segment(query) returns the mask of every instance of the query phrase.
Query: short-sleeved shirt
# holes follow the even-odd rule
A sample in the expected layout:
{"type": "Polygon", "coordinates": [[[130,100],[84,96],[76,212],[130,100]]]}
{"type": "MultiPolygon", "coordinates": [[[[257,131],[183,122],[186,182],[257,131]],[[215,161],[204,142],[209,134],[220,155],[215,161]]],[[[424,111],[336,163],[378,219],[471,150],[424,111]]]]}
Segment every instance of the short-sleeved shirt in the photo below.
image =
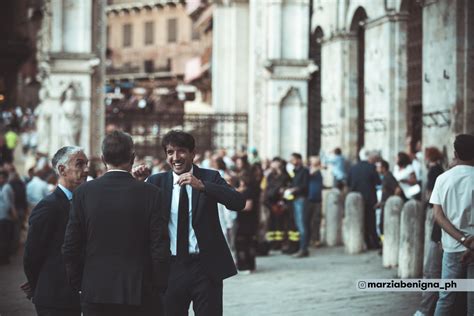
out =
{"type": "MultiPolygon", "coordinates": [[[[440,175],[436,180],[430,200],[430,203],[440,205],[445,215],[454,226],[465,233],[474,235],[474,217],[473,206],[474,184],[474,166],[458,165],[440,175]]],[[[463,250],[467,249],[443,230],[442,237],[443,250],[448,253],[465,251],[463,250]]]]}

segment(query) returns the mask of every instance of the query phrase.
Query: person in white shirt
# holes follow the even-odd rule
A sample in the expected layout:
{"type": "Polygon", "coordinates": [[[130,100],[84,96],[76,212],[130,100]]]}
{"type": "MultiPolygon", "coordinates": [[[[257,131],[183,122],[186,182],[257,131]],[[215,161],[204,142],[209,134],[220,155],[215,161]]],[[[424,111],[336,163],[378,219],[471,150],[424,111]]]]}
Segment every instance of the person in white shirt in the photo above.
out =
{"type": "Polygon", "coordinates": [[[417,182],[418,180],[409,155],[403,152],[399,152],[397,155],[397,162],[394,168],[393,175],[398,182],[401,189],[406,199],[414,198],[420,193],[421,189],[417,182]]]}
{"type": "Polygon", "coordinates": [[[47,182],[40,178],[42,172],[36,168],[37,169],[34,176],[28,183],[26,187],[26,191],[27,199],[30,209],[34,208],[38,203],[50,193],[50,189],[47,182]]]}
{"type": "MultiPolygon", "coordinates": [[[[433,205],[435,219],[442,229],[442,244],[444,252],[442,266],[442,279],[449,279],[474,278],[474,260],[472,260],[472,251],[474,251],[474,213],[473,209],[474,189],[474,135],[461,134],[457,136],[454,143],[455,155],[455,165],[449,170],[440,175],[435,182],[430,201],[433,205]]],[[[456,292],[440,292],[436,308],[435,315],[452,315],[456,292]]],[[[468,315],[474,315],[474,292],[468,292],[468,315]]]]}

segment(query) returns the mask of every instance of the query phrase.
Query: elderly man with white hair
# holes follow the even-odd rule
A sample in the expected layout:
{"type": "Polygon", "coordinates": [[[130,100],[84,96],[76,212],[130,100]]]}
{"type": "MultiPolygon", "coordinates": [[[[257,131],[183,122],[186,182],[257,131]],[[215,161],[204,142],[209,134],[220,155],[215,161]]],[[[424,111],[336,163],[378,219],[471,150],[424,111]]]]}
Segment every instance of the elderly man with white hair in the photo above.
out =
{"type": "Polygon", "coordinates": [[[88,175],[88,160],[82,148],[72,146],[65,146],[58,150],[52,160],[52,165],[59,177],[57,189],[40,201],[32,211],[29,221],[29,227],[24,254],[24,271],[28,281],[22,287],[28,297],[32,297],[38,315],[45,315],[80,316],[81,314],[79,294],[70,287],[67,278],[61,250],[69,217],[69,213],[73,192],[78,186],[85,182],[88,175]]]}

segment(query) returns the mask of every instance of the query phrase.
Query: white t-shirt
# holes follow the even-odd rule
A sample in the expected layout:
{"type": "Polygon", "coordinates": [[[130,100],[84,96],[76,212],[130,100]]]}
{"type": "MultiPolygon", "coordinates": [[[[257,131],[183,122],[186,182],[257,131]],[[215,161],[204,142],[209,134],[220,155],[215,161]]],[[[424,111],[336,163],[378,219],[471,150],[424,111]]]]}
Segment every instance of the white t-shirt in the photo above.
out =
{"type": "Polygon", "coordinates": [[[398,183],[404,194],[407,199],[409,199],[413,197],[419,193],[421,189],[419,185],[418,184],[412,185],[401,181],[403,180],[407,180],[409,179],[411,174],[414,173],[416,177],[416,173],[413,167],[413,165],[409,164],[411,165],[407,165],[404,169],[400,169],[399,165],[395,165],[393,175],[395,178],[399,183],[398,183]]]}
{"type": "MultiPolygon", "coordinates": [[[[434,204],[441,205],[444,214],[455,227],[468,234],[474,235],[474,213],[473,209],[474,187],[474,166],[458,165],[440,175],[436,180],[430,200],[430,203],[434,204]]],[[[443,230],[442,233],[442,240],[443,250],[449,253],[465,251],[465,247],[443,230]]]]}

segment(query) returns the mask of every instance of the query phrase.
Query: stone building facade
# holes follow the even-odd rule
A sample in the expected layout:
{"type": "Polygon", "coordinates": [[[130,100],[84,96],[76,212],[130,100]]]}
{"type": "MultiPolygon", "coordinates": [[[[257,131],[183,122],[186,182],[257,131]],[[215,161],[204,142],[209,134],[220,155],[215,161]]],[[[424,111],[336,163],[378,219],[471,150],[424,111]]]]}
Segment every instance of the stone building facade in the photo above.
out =
{"type": "Polygon", "coordinates": [[[35,108],[37,116],[37,128],[41,136],[38,141],[38,151],[51,157],[62,145],[80,145],[89,154],[99,154],[101,141],[104,131],[104,116],[103,93],[101,88],[104,84],[105,36],[105,2],[96,0],[37,0],[25,1],[8,0],[2,4],[2,29],[0,39],[2,50],[0,57],[0,95],[4,89],[9,105],[35,108]]]}
{"type": "Polygon", "coordinates": [[[339,146],[347,157],[355,159],[360,148],[380,150],[383,157],[393,163],[397,152],[413,149],[419,141],[423,147],[437,146],[452,158],[452,141],[457,133],[474,133],[473,67],[474,63],[474,2],[465,0],[270,0],[266,1],[222,0],[217,3],[214,19],[215,30],[213,72],[214,106],[221,111],[249,112],[249,145],[260,149],[262,156],[269,157],[279,155],[285,158],[294,151],[307,155],[329,152],[339,146]]]}
{"type": "Polygon", "coordinates": [[[37,77],[41,84],[40,91],[40,103],[37,107],[38,123],[41,127],[38,132],[44,137],[39,137],[38,150],[51,156],[56,152],[58,148],[67,144],[82,146],[88,154],[95,155],[100,154],[100,144],[104,134],[104,125],[105,121],[103,95],[104,76],[105,46],[105,5],[104,1],[86,0],[82,1],[66,0],[44,0],[41,7],[42,17],[41,27],[38,32],[36,49],[37,53],[38,72],[37,77]],[[66,136],[61,134],[67,129],[71,129],[66,136]]]}
{"type": "Polygon", "coordinates": [[[133,86],[139,86],[151,89],[159,87],[175,88],[179,84],[183,84],[187,62],[194,57],[202,55],[208,46],[205,41],[201,40],[200,34],[194,31],[193,22],[186,9],[186,1],[119,1],[115,0],[109,2],[107,9],[107,37],[108,57],[107,80],[110,85],[117,86],[124,82],[129,82],[133,86]]]}

